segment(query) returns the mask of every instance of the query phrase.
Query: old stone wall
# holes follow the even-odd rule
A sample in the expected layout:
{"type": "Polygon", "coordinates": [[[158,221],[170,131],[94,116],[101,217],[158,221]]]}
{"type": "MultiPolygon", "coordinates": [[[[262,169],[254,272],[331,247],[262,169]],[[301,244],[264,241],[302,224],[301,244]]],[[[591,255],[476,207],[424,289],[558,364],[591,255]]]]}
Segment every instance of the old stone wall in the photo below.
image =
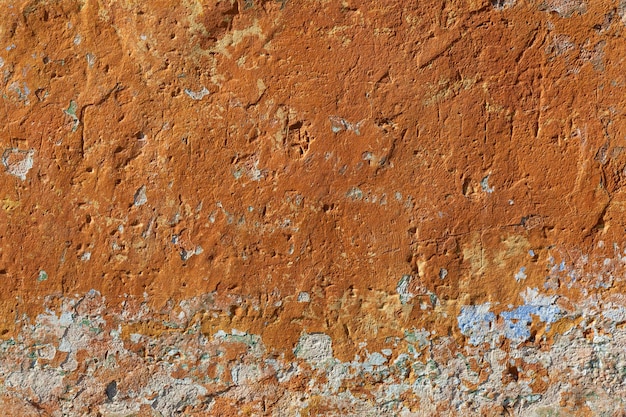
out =
{"type": "Polygon", "coordinates": [[[26,416],[558,416],[626,416],[626,119],[626,0],[152,0],[0,0],[0,401],[5,415],[26,416]]]}

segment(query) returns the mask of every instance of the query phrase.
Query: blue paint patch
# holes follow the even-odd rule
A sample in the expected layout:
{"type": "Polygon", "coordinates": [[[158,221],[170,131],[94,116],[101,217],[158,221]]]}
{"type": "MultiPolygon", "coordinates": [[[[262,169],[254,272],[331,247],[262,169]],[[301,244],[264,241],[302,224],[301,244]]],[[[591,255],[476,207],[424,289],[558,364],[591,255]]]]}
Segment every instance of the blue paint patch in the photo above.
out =
{"type": "Polygon", "coordinates": [[[530,338],[530,325],[532,322],[532,315],[538,316],[540,321],[548,324],[553,323],[560,319],[563,313],[559,307],[555,305],[556,297],[552,296],[539,295],[538,290],[529,288],[522,294],[526,304],[518,307],[511,311],[501,313],[500,316],[504,319],[505,325],[504,333],[509,339],[520,342],[530,338]]]}
{"type": "Polygon", "coordinates": [[[461,307],[461,312],[457,319],[461,333],[469,337],[469,344],[477,345],[485,341],[486,336],[492,331],[494,320],[495,322],[496,317],[494,313],[489,311],[490,307],[490,303],[484,303],[486,304],[465,306],[461,307]]]}
{"type": "Polygon", "coordinates": [[[559,307],[555,305],[556,296],[540,295],[537,289],[528,288],[521,294],[525,304],[509,311],[504,311],[498,315],[503,321],[503,325],[496,324],[496,315],[490,311],[490,304],[463,306],[457,319],[461,333],[469,337],[469,344],[477,345],[486,341],[497,340],[501,335],[517,343],[527,340],[530,336],[530,326],[535,315],[540,321],[548,325],[560,319],[564,314],[559,307]]]}
{"type": "Polygon", "coordinates": [[[555,305],[557,296],[540,295],[537,288],[532,289],[528,287],[525,292],[521,294],[527,306],[533,307],[535,311],[530,314],[535,314],[539,316],[540,320],[547,323],[554,323],[562,317],[563,313],[559,307],[555,305]]]}
{"type": "Polygon", "coordinates": [[[504,333],[506,337],[514,341],[520,342],[529,338],[530,336],[530,332],[529,325],[531,324],[532,320],[531,314],[536,314],[536,307],[524,305],[519,307],[512,311],[507,312],[503,312],[499,315],[504,319],[505,325],[504,333]]]}
{"type": "Polygon", "coordinates": [[[520,342],[530,338],[530,325],[532,322],[532,315],[538,316],[541,322],[552,323],[558,320],[561,312],[557,306],[551,305],[524,305],[518,307],[513,311],[503,312],[499,315],[504,319],[505,325],[505,336],[511,340],[520,342]]]}

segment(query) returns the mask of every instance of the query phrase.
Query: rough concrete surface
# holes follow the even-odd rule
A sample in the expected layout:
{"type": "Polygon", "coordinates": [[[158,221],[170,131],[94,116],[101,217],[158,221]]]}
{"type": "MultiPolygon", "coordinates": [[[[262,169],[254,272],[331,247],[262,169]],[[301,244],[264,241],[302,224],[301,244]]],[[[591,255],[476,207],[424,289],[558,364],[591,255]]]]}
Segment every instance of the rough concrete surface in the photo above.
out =
{"type": "Polygon", "coordinates": [[[626,416],[626,0],[157,0],[0,0],[0,404],[6,416],[626,416]]]}

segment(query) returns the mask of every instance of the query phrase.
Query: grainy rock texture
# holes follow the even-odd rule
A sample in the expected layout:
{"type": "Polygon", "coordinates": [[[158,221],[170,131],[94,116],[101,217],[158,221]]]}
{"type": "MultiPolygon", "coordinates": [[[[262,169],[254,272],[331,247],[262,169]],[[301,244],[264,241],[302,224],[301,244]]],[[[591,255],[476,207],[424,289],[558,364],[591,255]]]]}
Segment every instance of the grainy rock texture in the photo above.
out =
{"type": "Polygon", "coordinates": [[[25,416],[437,416],[624,416],[626,411],[626,99],[626,2],[622,0],[278,0],[135,1],[125,0],[0,0],[0,288],[0,402],[4,415],[25,416]]]}

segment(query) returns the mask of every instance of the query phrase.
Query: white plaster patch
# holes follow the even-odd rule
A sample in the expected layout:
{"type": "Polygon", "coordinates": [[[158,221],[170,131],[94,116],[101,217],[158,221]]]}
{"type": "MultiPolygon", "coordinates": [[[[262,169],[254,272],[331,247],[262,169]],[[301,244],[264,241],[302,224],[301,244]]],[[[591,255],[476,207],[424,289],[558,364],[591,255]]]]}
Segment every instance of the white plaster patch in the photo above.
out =
{"type": "Polygon", "coordinates": [[[142,185],[136,192],[134,196],[134,204],[135,206],[139,206],[143,205],[148,202],[146,191],[146,186],[142,185]]]}
{"type": "Polygon", "coordinates": [[[306,333],[301,336],[297,345],[294,350],[296,357],[304,360],[314,365],[317,365],[333,357],[332,346],[332,341],[329,335],[321,333],[306,334],[306,333]]]}
{"type": "Polygon", "coordinates": [[[59,372],[55,370],[30,369],[25,372],[14,372],[8,375],[3,384],[8,387],[29,387],[35,395],[36,402],[45,402],[57,397],[63,392],[63,382],[64,376],[59,372]]]}
{"type": "Polygon", "coordinates": [[[622,323],[626,321],[626,310],[623,306],[617,305],[613,303],[607,303],[603,309],[602,314],[605,318],[613,321],[616,323],[622,323]]]}
{"type": "Polygon", "coordinates": [[[34,148],[27,151],[21,150],[14,148],[10,148],[5,150],[2,156],[2,163],[4,166],[7,173],[17,177],[24,181],[27,174],[33,166],[33,157],[35,153],[34,148]]]}
{"type": "Polygon", "coordinates": [[[57,350],[56,349],[52,344],[46,344],[44,345],[39,347],[37,351],[37,354],[39,358],[47,360],[51,360],[54,359],[57,350]]]}
{"type": "Polygon", "coordinates": [[[209,91],[206,87],[203,86],[201,90],[196,91],[192,91],[192,90],[186,88],[184,91],[188,96],[194,100],[200,100],[211,93],[209,91]]]}
{"type": "Polygon", "coordinates": [[[231,379],[235,385],[240,385],[252,383],[259,381],[262,377],[262,373],[258,366],[253,364],[251,365],[246,364],[238,363],[231,370],[231,379]]]}
{"type": "Polygon", "coordinates": [[[382,354],[377,352],[374,352],[369,355],[368,356],[366,360],[365,365],[376,366],[380,366],[385,364],[387,360],[382,354]]]}
{"type": "Polygon", "coordinates": [[[527,277],[526,273],[526,269],[525,267],[521,267],[519,271],[514,275],[515,280],[518,282],[519,282],[526,279],[527,277]]]}
{"type": "Polygon", "coordinates": [[[63,312],[60,317],[59,320],[59,325],[66,327],[68,327],[72,324],[73,320],[73,316],[72,313],[68,312],[63,312]]]}
{"type": "Polygon", "coordinates": [[[414,294],[409,291],[409,287],[412,280],[411,275],[403,275],[397,285],[396,290],[400,296],[400,300],[402,304],[406,304],[408,302],[413,298],[414,298],[414,294]]]}
{"type": "Polygon", "coordinates": [[[483,191],[490,194],[491,193],[493,193],[494,189],[494,188],[489,186],[489,179],[490,175],[486,175],[481,181],[480,184],[483,191]]]}

